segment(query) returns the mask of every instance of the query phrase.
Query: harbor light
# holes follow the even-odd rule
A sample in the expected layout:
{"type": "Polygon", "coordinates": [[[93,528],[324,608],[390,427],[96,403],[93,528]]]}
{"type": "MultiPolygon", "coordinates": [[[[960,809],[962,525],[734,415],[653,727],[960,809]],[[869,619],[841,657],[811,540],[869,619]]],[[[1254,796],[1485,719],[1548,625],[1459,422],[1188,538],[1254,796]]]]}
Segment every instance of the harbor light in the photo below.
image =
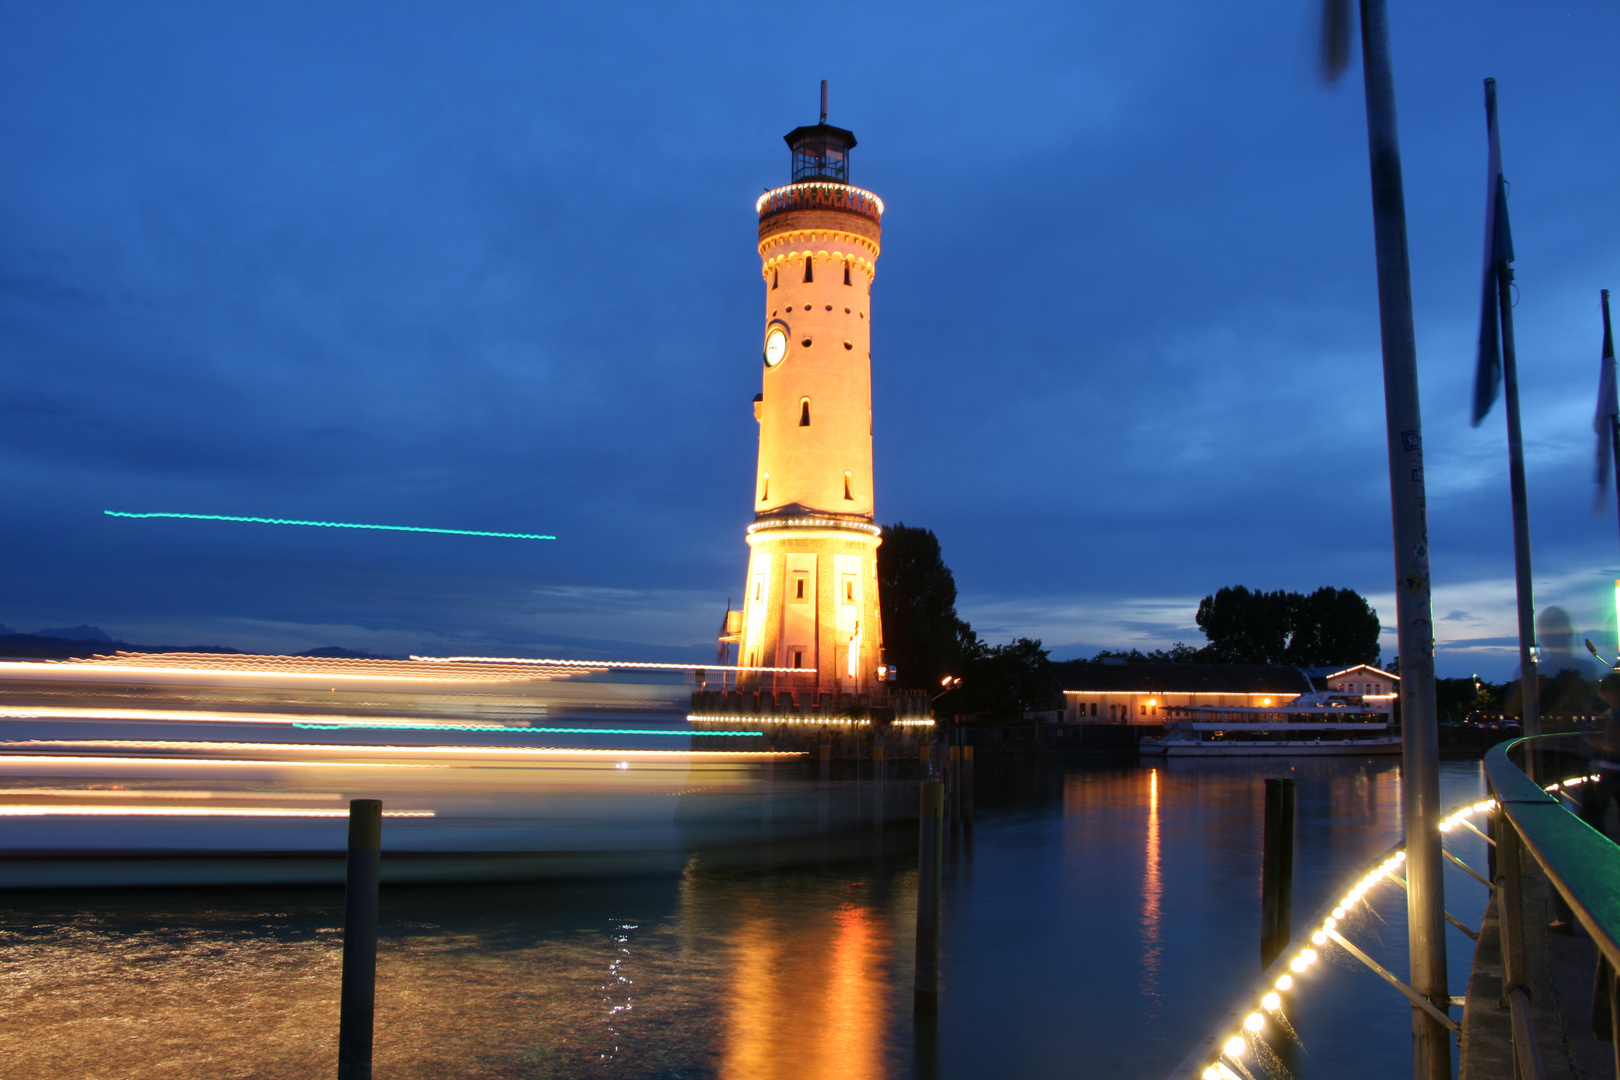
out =
{"type": "Polygon", "coordinates": [[[1251,1032],[1259,1032],[1264,1024],[1264,1020],[1261,1014],[1257,1012],[1249,1015],[1244,1022],[1244,1027],[1251,1032]]]}
{"type": "Polygon", "coordinates": [[[1268,992],[1262,999],[1261,1003],[1263,1007],[1269,1011],[1277,1011],[1280,1007],[1281,1003],[1281,999],[1279,994],[1275,992],[1268,992]]]}
{"type": "Polygon", "coordinates": [[[1247,1049],[1247,1044],[1241,1036],[1234,1036],[1226,1042],[1223,1048],[1223,1052],[1227,1057],[1236,1058],[1240,1057],[1247,1049]]]}
{"type": "Polygon", "coordinates": [[[1285,973],[1278,978],[1275,984],[1277,990],[1285,992],[1291,989],[1293,984],[1292,976],[1285,973]]]}

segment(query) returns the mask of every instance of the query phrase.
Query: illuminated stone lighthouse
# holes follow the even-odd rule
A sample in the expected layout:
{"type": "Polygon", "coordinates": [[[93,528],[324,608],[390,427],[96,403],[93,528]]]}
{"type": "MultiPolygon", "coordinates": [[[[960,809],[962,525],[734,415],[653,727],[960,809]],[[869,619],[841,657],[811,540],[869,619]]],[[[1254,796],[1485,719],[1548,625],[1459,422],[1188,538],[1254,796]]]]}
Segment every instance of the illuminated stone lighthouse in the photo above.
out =
{"type": "Polygon", "coordinates": [[[869,697],[878,686],[882,639],[875,557],[881,534],[874,518],[870,361],[871,289],[880,248],[882,200],[848,183],[852,132],[826,124],[824,85],[821,123],[796,129],[784,137],[792,151],[792,182],[763,194],[757,204],[763,288],[762,390],[753,403],[760,441],[753,496],[754,519],[746,538],[751,550],[741,618],[728,627],[742,666],[790,670],[741,674],[738,688],[869,697]]]}

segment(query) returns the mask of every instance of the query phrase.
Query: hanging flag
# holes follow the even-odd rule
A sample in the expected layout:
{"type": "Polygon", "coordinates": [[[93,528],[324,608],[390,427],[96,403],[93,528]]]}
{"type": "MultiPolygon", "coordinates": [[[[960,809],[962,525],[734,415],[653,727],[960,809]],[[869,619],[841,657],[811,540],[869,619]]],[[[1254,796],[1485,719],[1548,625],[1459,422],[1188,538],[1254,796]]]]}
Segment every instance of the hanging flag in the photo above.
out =
{"type": "Polygon", "coordinates": [[[1486,99],[1489,147],[1485,255],[1482,302],[1472,420],[1473,426],[1478,426],[1494,404],[1502,376],[1502,361],[1500,340],[1498,266],[1514,259],[1507,211],[1506,184],[1502,174],[1495,101],[1495,80],[1487,80],[1486,99]]]}
{"type": "Polygon", "coordinates": [[[1596,472],[1595,479],[1598,486],[1597,499],[1601,501],[1606,491],[1611,464],[1614,460],[1617,419],[1620,419],[1620,399],[1617,395],[1616,366],[1609,310],[1609,290],[1601,290],[1601,304],[1603,324],[1603,336],[1599,386],[1594,426],[1597,437],[1596,472]]]}

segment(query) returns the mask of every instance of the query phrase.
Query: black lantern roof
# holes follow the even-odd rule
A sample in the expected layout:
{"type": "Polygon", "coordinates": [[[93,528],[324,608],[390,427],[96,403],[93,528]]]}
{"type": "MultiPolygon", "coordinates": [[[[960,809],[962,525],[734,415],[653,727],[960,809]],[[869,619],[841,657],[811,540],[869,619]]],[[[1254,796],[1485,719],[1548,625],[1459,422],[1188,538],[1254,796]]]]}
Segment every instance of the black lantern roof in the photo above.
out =
{"type": "Polygon", "coordinates": [[[851,131],[823,123],[797,128],[783,137],[793,152],[793,182],[823,180],[848,184],[849,151],[856,145],[856,139],[851,131]]]}

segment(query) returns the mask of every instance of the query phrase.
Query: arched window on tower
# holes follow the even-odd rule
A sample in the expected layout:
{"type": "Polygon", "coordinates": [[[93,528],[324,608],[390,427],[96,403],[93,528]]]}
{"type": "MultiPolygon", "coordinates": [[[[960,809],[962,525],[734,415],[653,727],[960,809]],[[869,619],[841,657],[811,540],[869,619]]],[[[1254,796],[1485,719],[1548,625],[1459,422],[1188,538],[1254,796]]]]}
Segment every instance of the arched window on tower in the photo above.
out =
{"type": "Polygon", "coordinates": [[[766,501],[768,497],[769,479],[769,472],[763,473],[760,500],[761,502],[766,501]]]}
{"type": "Polygon", "coordinates": [[[799,426],[807,427],[811,425],[810,412],[810,400],[807,396],[801,399],[801,413],[799,421],[799,426]]]}
{"type": "Polygon", "coordinates": [[[849,262],[846,260],[844,264],[844,278],[843,283],[846,287],[852,285],[849,262]]]}
{"type": "Polygon", "coordinates": [[[807,255],[805,261],[805,271],[803,279],[805,283],[813,282],[813,259],[807,255]]]}
{"type": "Polygon", "coordinates": [[[777,288],[779,284],[779,268],[773,269],[772,288],[773,290],[777,288]]]}
{"type": "Polygon", "coordinates": [[[847,470],[844,474],[844,499],[848,501],[853,501],[852,486],[852,473],[847,470]]]}

